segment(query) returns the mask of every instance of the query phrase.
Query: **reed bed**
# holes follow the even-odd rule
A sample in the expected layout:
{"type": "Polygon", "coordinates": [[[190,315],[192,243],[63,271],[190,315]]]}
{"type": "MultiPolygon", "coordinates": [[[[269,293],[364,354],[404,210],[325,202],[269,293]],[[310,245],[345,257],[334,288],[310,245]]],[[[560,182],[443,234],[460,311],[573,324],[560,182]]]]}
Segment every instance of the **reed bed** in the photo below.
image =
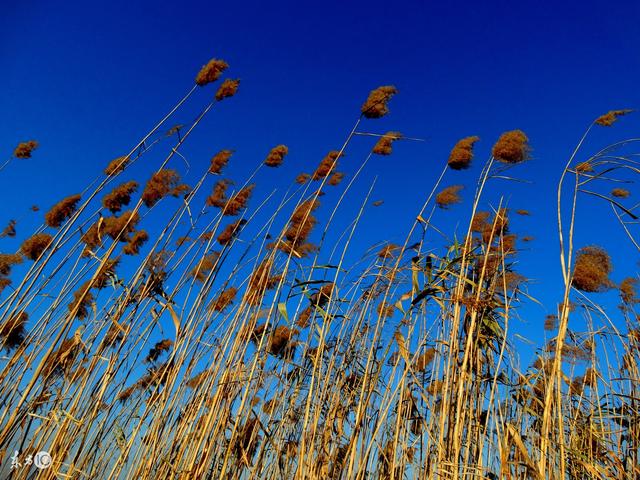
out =
{"type": "MultiPolygon", "coordinates": [[[[549,335],[531,364],[522,366],[510,333],[522,303],[533,301],[517,268],[520,245],[532,238],[516,236],[509,216],[530,214],[527,210],[513,210],[504,197],[494,204],[485,201],[486,192],[532,163],[528,136],[522,131],[496,132],[496,142],[483,161],[476,135],[461,138],[426,191],[423,205],[415,205],[415,220],[395,243],[376,244],[361,253],[352,250],[361,217],[383,201],[364,194],[357,213],[340,236],[331,235],[347,195],[373,155],[392,155],[398,143],[412,140],[395,131],[374,135],[376,119],[389,114],[397,88],[385,85],[368,94],[341,146],[328,146],[327,155],[301,174],[287,171],[288,146],[267,146],[247,179],[230,178],[224,173],[234,159],[232,150],[219,150],[191,185],[183,183],[181,148],[205,116],[214,114],[217,103],[240,93],[238,80],[222,79],[229,65],[214,58],[196,75],[195,85],[130,152],[105,164],[105,173],[82,192],[61,192],[61,201],[42,213],[42,227],[26,237],[10,222],[2,236],[20,239],[19,250],[0,254],[0,341],[5,352],[0,361],[0,449],[3,473],[11,478],[128,479],[405,479],[492,479],[639,478],[640,406],[639,386],[640,330],[636,314],[637,277],[614,280],[610,255],[596,243],[574,246],[576,211],[583,196],[609,204],[633,253],[638,247],[635,193],[615,185],[639,174],[635,139],[626,139],[590,155],[582,151],[585,140],[597,128],[610,127],[629,110],[612,111],[594,120],[558,176],[557,217],[563,285],[555,312],[539,322],[549,335]],[[219,81],[216,93],[191,124],[170,128],[170,121],[196,90],[219,81]],[[258,197],[254,188],[267,168],[278,168],[290,178],[290,190],[258,197]],[[48,451],[53,461],[49,469],[9,468],[9,457],[40,450],[48,451]],[[437,218],[462,201],[466,213],[452,241],[436,227],[437,218]],[[341,162],[354,141],[370,141],[370,154],[360,161],[341,162]],[[598,302],[599,293],[614,289],[620,290],[620,307],[607,312],[598,302]],[[484,161],[475,185],[462,185],[458,171],[484,161]],[[151,149],[167,153],[153,168],[146,160],[151,149]],[[326,189],[340,189],[339,200],[328,202],[322,197],[326,189]],[[146,177],[133,179],[130,171],[143,164],[146,177]]],[[[25,162],[45,149],[34,140],[18,144],[12,157],[25,162]]]]}

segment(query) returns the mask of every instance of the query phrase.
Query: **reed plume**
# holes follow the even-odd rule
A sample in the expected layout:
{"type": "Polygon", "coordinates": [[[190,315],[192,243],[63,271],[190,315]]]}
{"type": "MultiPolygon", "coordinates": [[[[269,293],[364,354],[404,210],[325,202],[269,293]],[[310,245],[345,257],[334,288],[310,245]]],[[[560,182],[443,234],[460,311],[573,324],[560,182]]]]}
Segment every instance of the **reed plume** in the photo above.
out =
{"type": "Polygon", "coordinates": [[[381,118],[389,112],[388,105],[389,100],[396,94],[398,93],[397,89],[393,86],[382,86],[371,91],[367,99],[361,108],[361,112],[364,117],[372,119],[377,118],[381,118]]]}
{"type": "Polygon", "coordinates": [[[620,116],[626,115],[634,111],[630,109],[623,109],[621,110],[613,110],[597,118],[594,123],[601,126],[607,126],[605,127],[611,126],[615,123],[620,116]]]}
{"type": "Polygon", "coordinates": [[[586,292],[601,292],[610,288],[612,285],[609,275],[613,268],[611,260],[607,252],[599,246],[589,246],[581,249],[577,252],[572,281],[572,285],[577,289],[586,292]]]}
{"type": "Polygon", "coordinates": [[[146,185],[141,197],[144,204],[150,208],[163,198],[169,195],[178,197],[177,196],[184,192],[184,186],[179,184],[180,180],[180,176],[175,170],[167,169],[162,169],[152,175],[146,185]]]}
{"type": "Polygon", "coordinates": [[[611,191],[611,195],[618,198],[627,198],[630,196],[630,192],[628,190],[621,188],[615,188],[611,191]]]}
{"type": "Polygon", "coordinates": [[[9,237],[13,238],[17,235],[16,228],[17,223],[16,220],[11,219],[2,231],[0,235],[0,237],[9,237]]]}
{"type": "Polygon", "coordinates": [[[449,156],[448,163],[449,167],[455,170],[460,170],[467,169],[471,166],[471,162],[473,158],[473,147],[479,140],[479,136],[469,136],[471,137],[466,137],[458,141],[451,151],[449,156]]]}
{"type": "Polygon", "coordinates": [[[215,98],[217,101],[221,101],[226,98],[232,97],[236,94],[239,87],[240,80],[238,79],[232,80],[234,79],[225,79],[220,86],[215,94],[215,98]]]}
{"type": "Polygon", "coordinates": [[[45,221],[48,226],[56,228],[60,227],[62,223],[69,219],[74,213],[81,198],[80,194],[76,194],[65,198],[51,208],[45,215],[45,221]]]}
{"type": "Polygon", "coordinates": [[[136,181],[129,181],[118,186],[109,193],[103,197],[102,203],[104,208],[108,209],[112,213],[116,213],[120,211],[123,206],[127,206],[131,200],[131,196],[137,189],[139,185],[136,181]]]}
{"type": "Polygon", "coordinates": [[[462,199],[458,193],[465,187],[462,185],[453,185],[445,188],[436,195],[436,204],[441,208],[447,208],[454,204],[460,203],[462,199]]]}
{"type": "Polygon", "coordinates": [[[312,180],[319,180],[324,178],[333,172],[336,166],[338,158],[342,155],[337,151],[330,151],[323,159],[320,163],[315,171],[312,175],[312,180]]]}
{"type": "Polygon", "coordinates": [[[28,314],[25,312],[21,312],[14,315],[0,324],[0,338],[2,341],[2,347],[8,352],[16,348],[25,341],[26,333],[26,326],[28,319],[28,314]]]}
{"type": "Polygon", "coordinates": [[[14,157],[20,159],[27,159],[31,158],[34,150],[38,148],[39,144],[36,140],[30,140],[28,141],[19,143],[15,148],[13,154],[14,157]]]}
{"type": "Polygon", "coordinates": [[[307,173],[302,173],[298,174],[295,180],[295,182],[299,184],[303,184],[307,182],[311,177],[311,175],[307,173]]]}
{"type": "Polygon", "coordinates": [[[201,69],[198,73],[195,79],[196,84],[201,87],[216,81],[228,67],[229,65],[223,60],[213,58],[205,65],[201,69]]]}
{"type": "Polygon", "coordinates": [[[139,252],[141,247],[147,242],[149,238],[149,234],[144,230],[137,230],[133,235],[127,242],[123,249],[123,253],[127,255],[137,255],[139,252]]]}
{"type": "Polygon", "coordinates": [[[516,164],[526,161],[529,157],[530,148],[528,144],[528,137],[520,130],[514,130],[503,133],[493,147],[492,152],[493,157],[502,163],[511,164],[516,164]]]}
{"type": "Polygon", "coordinates": [[[27,258],[34,261],[38,259],[41,255],[44,250],[51,244],[52,240],[52,236],[46,233],[38,233],[40,234],[35,234],[27,239],[23,242],[20,249],[23,255],[27,258]]]}
{"type": "Polygon", "coordinates": [[[245,225],[247,221],[245,219],[241,219],[226,226],[222,233],[218,236],[217,240],[220,245],[225,246],[229,244],[237,235],[240,231],[241,227],[245,225]]]}
{"type": "Polygon", "coordinates": [[[224,204],[223,209],[223,214],[230,216],[236,216],[243,210],[247,207],[248,202],[255,187],[255,184],[251,184],[245,187],[244,187],[234,195],[224,204]]]}
{"type": "Polygon", "coordinates": [[[343,179],[345,174],[341,172],[334,172],[329,178],[327,182],[328,185],[332,186],[336,186],[340,184],[343,179]]]}
{"type": "Polygon", "coordinates": [[[226,192],[228,188],[232,183],[231,180],[221,179],[215,185],[211,195],[207,196],[206,203],[207,205],[219,208],[223,208],[227,201],[226,192]]]}
{"type": "Polygon", "coordinates": [[[214,174],[220,174],[223,168],[227,165],[229,160],[233,153],[233,150],[221,150],[212,157],[210,161],[209,173],[214,174]]]}
{"type": "Polygon", "coordinates": [[[288,153],[288,147],[284,145],[279,145],[271,149],[264,162],[265,165],[269,167],[279,167],[283,162],[284,158],[288,153]]]}
{"type": "Polygon", "coordinates": [[[212,303],[210,307],[213,311],[221,312],[231,305],[237,294],[238,290],[234,287],[229,287],[222,292],[212,303]]]}
{"type": "Polygon", "coordinates": [[[385,135],[381,136],[377,142],[374,146],[372,150],[374,154],[382,155],[386,156],[392,154],[392,145],[394,141],[402,138],[402,134],[399,132],[389,131],[385,135]]]}
{"type": "Polygon", "coordinates": [[[113,159],[104,170],[105,175],[110,176],[114,176],[123,171],[124,171],[130,160],[128,156],[123,156],[113,159]]]}

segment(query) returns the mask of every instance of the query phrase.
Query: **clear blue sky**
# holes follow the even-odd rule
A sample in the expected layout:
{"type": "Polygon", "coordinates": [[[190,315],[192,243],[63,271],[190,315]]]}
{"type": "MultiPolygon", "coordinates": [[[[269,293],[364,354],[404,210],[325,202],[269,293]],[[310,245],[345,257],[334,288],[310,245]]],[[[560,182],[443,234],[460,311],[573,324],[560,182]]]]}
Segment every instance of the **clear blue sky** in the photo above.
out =
{"type": "MultiPolygon", "coordinates": [[[[205,169],[211,154],[223,147],[238,150],[231,172],[241,181],[276,143],[289,144],[288,169],[271,173],[273,180],[312,169],[328,150],[339,148],[369,90],[383,84],[394,84],[401,93],[391,103],[392,114],[380,121],[367,121],[361,130],[381,133],[393,129],[428,141],[398,144],[392,158],[374,158],[356,192],[361,195],[378,174],[375,198],[385,198],[385,206],[369,214],[360,233],[363,246],[385,239],[401,241],[455,141],[464,136],[479,135],[476,166],[468,172],[450,172],[445,182],[472,184],[499,133],[519,127],[530,136],[534,159],[513,172],[533,184],[496,184],[487,200],[506,194],[512,207],[532,210],[532,218],[514,220],[514,231],[536,236],[535,251],[522,253],[522,272],[536,280],[530,291],[545,301],[558,298],[551,288],[560,282],[554,200],[556,183],[568,155],[591,120],[610,109],[639,107],[640,49],[640,2],[538,2],[256,2],[21,1],[3,5],[0,22],[0,152],[7,157],[18,141],[35,138],[42,144],[30,162],[17,162],[3,173],[2,220],[20,216],[34,202],[46,208],[63,196],[82,190],[112,158],[122,154],[189,88],[200,66],[213,56],[230,62],[229,75],[242,80],[240,93],[207,119],[185,150],[195,174],[205,169]]],[[[577,244],[593,243],[586,232],[595,227],[608,235],[596,241],[614,252],[615,280],[634,272],[637,253],[629,248],[613,222],[607,206],[594,204],[578,231],[577,244]]],[[[629,116],[610,130],[598,129],[584,152],[636,134],[640,119],[629,116]]],[[[351,174],[368,148],[367,140],[359,138],[341,168],[351,174]]],[[[469,212],[469,202],[439,215],[437,224],[452,231],[454,219],[469,212]]],[[[203,90],[177,121],[189,122],[214,90],[203,90]]],[[[539,335],[544,309],[538,309],[531,320],[532,336],[539,335]]]]}

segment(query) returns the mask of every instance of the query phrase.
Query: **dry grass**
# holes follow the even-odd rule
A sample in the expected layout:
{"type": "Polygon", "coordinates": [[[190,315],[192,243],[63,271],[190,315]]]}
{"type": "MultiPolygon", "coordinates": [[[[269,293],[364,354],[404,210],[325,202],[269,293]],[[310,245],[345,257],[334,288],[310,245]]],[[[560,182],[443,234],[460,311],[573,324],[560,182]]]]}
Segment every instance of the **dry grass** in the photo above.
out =
{"type": "MultiPolygon", "coordinates": [[[[277,145],[249,178],[237,182],[210,175],[234,172],[231,149],[217,152],[190,189],[181,183],[180,149],[203,116],[161,137],[156,146],[170,143],[163,163],[139,162],[148,181],[140,194],[133,178],[114,184],[114,175],[129,175],[134,153],[157,132],[166,132],[166,117],[129,154],[112,161],[96,185],[55,205],[35,232],[5,234],[3,242],[18,242],[20,253],[0,253],[0,341],[5,353],[0,360],[0,452],[48,450],[55,461],[46,478],[266,478],[351,479],[462,478],[637,478],[640,474],[638,414],[640,343],[636,273],[615,281],[612,260],[603,248],[591,246],[574,252],[575,211],[588,183],[602,182],[616,199],[609,183],[619,171],[638,173],[635,157],[610,157],[607,149],[576,164],[574,156],[560,172],[558,203],[562,287],[544,315],[530,317],[528,281],[520,271],[520,243],[533,237],[516,235],[530,212],[522,207],[510,222],[504,189],[505,171],[529,158],[528,138],[518,130],[504,133],[493,148],[466,200],[455,232],[441,230],[439,222],[454,213],[437,210],[461,202],[460,170],[471,167],[477,136],[457,143],[406,232],[386,232],[383,214],[397,214],[367,195],[355,218],[345,218],[342,199],[351,186],[336,169],[338,159],[349,150],[344,172],[357,181],[367,160],[358,162],[350,148],[355,127],[340,149],[331,151],[311,175],[279,171],[293,186],[277,204],[254,188],[266,166],[281,166],[288,148],[277,145]],[[523,318],[545,333],[529,365],[521,365],[514,325],[523,318]],[[352,253],[369,239],[354,240],[361,218],[373,210],[381,232],[391,239],[352,253]],[[614,285],[615,306],[597,303],[614,285]],[[330,194],[318,201],[326,184],[334,186],[338,202],[330,194]],[[487,202],[496,189],[500,200],[487,202]],[[574,197],[568,209],[560,200],[574,197]]],[[[394,86],[374,90],[362,107],[361,118],[386,116],[394,86]]],[[[627,218],[637,207],[609,203],[635,248],[635,224],[627,218]]],[[[197,76],[201,87],[220,78],[228,65],[214,59],[197,76]]],[[[365,150],[387,155],[399,134],[391,131],[365,150]]],[[[236,81],[226,79],[204,110],[235,93],[236,81]]],[[[587,231],[596,243],[601,231],[590,218],[587,231]]],[[[614,111],[596,124],[609,125],[622,113],[614,111]]],[[[27,478],[29,470],[20,470],[12,478],[27,478]]]]}

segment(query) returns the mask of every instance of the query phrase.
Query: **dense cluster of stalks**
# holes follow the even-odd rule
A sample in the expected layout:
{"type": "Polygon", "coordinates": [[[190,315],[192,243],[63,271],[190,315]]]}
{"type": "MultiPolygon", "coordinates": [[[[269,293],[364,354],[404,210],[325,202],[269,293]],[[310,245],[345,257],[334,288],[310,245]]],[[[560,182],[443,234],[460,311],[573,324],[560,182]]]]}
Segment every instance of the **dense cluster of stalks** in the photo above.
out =
{"type": "MultiPolygon", "coordinates": [[[[564,286],[548,316],[535,320],[547,336],[530,365],[521,365],[510,333],[522,303],[528,299],[525,278],[517,271],[520,241],[510,220],[513,211],[526,217],[530,212],[484,202],[485,190],[508,178],[505,171],[530,158],[529,138],[518,129],[500,135],[478,177],[463,202],[458,170],[470,168],[476,136],[465,137],[455,145],[406,233],[364,252],[351,252],[360,219],[383,201],[363,197],[362,208],[339,239],[327,241],[344,197],[363,169],[349,161],[348,185],[336,164],[355,140],[359,125],[387,114],[396,89],[387,85],[371,92],[344,143],[328,153],[312,173],[290,174],[291,190],[263,219],[270,203],[254,195],[256,174],[244,180],[225,177],[233,150],[219,150],[190,188],[182,183],[180,149],[192,131],[219,100],[235,95],[239,83],[227,79],[192,125],[161,130],[196,87],[130,152],[107,163],[105,174],[90,189],[62,200],[44,215],[42,227],[21,239],[15,253],[0,253],[0,281],[4,290],[0,305],[1,378],[0,445],[4,473],[14,452],[49,451],[54,464],[38,478],[321,479],[490,479],[639,478],[640,433],[640,330],[636,316],[637,280],[633,275],[615,283],[612,260],[603,248],[585,243],[574,253],[573,238],[576,205],[560,204],[568,190],[576,200],[585,196],[609,203],[634,249],[635,206],[621,203],[631,194],[594,192],[616,174],[638,174],[638,162],[608,148],[586,158],[578,147],[559,176],[558,218],[564,286]],[[139,158],[167,143],[166,158],[143,178],[130,178],[139,158]],[[466,226],[455,233],[456,240],[442,244],[437,216],[452,215],[462,210],[466,226]],[[596,303],[598,294],[615,289],[620,293],[620,307],[608,313],[596,303]],[[319,201],[325,186],[342,190],[338,202],[319,201]]],[[[198,73],[195,84],[202,87],[219,80],[229,65],[214,58],[198,73]]],[[[256,168],[277,167],[287,161],[288,147],[280,144],[255,161],[256,168]]],[[[401,134],[389,131],[370,146],[372,153],[388,155],[401,134]]],[[[626,111],[614,111],[595,120],[589,129],[610,125],[626,111]]],[[[16,149],[16,157],[29,158],[37,142],[16,149]]],[[[27,478],[34,470],[17,469],[11,478],[27,478]]]]}

